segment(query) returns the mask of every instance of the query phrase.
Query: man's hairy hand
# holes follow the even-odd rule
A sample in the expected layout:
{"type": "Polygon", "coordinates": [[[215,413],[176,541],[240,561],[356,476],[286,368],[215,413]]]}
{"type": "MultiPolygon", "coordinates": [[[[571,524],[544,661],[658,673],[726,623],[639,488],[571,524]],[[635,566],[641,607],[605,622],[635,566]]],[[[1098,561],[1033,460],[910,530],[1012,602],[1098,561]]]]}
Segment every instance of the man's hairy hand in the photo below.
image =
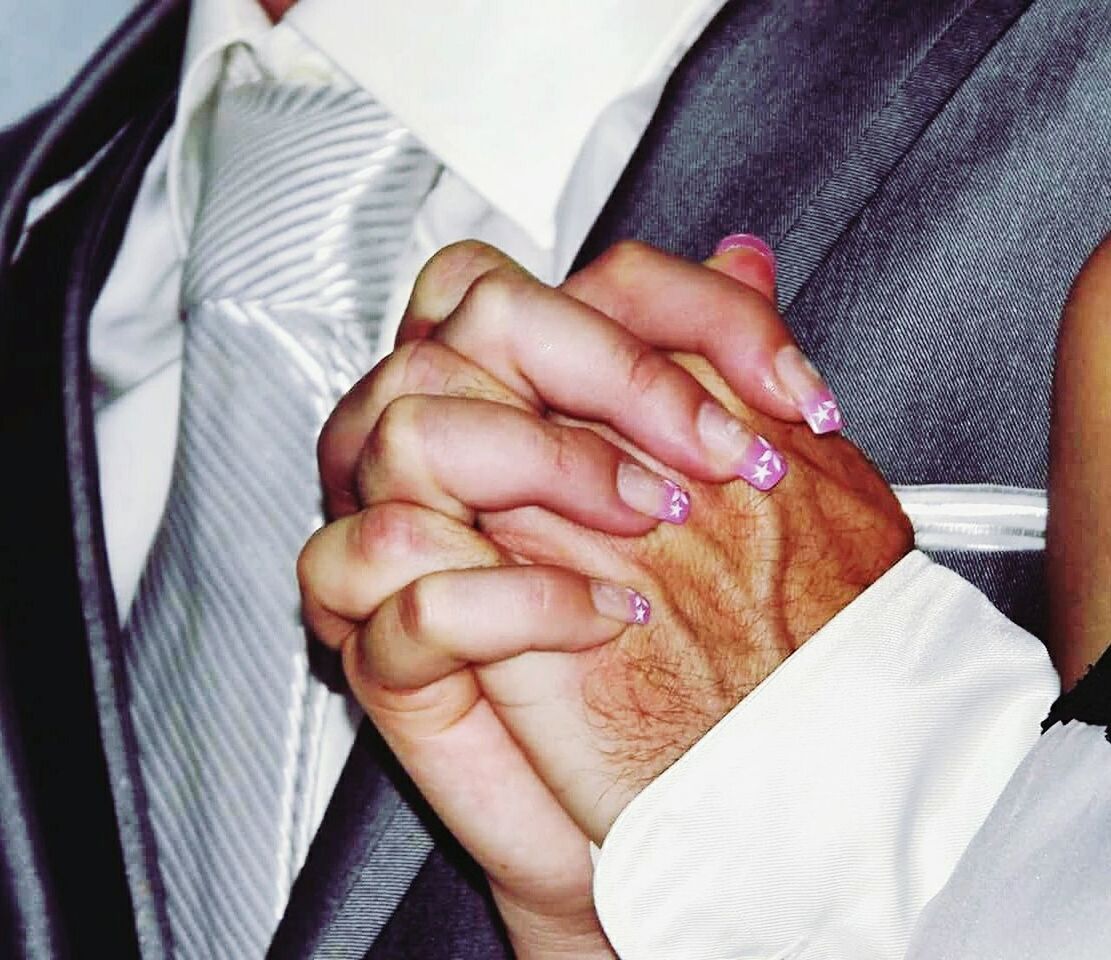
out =
{"type": "MultiPolygon", "coordinates": [[[[890,488],[856,448],[841,437],[815,437],[805,426],[778,422],[745,409],[703,360],[678,358],[730,410],[767,438],[790,460],[790,472],[772,494],[763,494],[742,483],[708,484],[679,476],[691,493],[692,513],[684,526],[662,525],[641,538],[617,537],[590,531],[536,507],[480,516],[480,526],[491,539],[519,561],[571,567],[600,580],[631,585],[652,601],[651,623],[627,628],[610,642],[570,655],[534,652],[482,668],[479,681],[557,795],[593,839],[598,840],[636,792],[665,769],[787,657],[911,549],[913,533],[890,488]],[[543,702],[522,691],[556,693],[562,696],[543,702]]],[[[617,445],[621,438],[595,427],[617,445]]]]}

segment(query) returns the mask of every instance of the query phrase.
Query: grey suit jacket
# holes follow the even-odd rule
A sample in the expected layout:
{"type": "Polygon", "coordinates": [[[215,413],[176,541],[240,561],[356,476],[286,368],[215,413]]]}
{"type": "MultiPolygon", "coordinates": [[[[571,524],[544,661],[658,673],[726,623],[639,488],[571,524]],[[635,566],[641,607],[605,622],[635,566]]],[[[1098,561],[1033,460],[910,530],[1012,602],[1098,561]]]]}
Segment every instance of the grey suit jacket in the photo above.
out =
{"type": "MultiPolygon", "coordinates": [[[[1044,488],[1051,366],[1056,323],[1070,280],[1106,228],[1111,164],[1107,6],[1070,0],[735,0],[724,8],[676,71],[646,136],[580,254],[581,263],[621,237],[637,237],[689,256],[704,257],[723,234],[744,230],[765,235],[780,256],[782,305],[797,336],[845,402],[849,432],[894,483],[987,483],[1044,488]]],[[[122,680],[119,637],[101,530],[85,336],[88,316],[117,248],[145,164],[170,121],[186,13],[182,0],[150,0],[139,8],[57,101],[0,138],[0,447],[5,453],[0,521],[0,851],[4,862],[0,928],[5,956],[169,955],[171,949],[122,680]],[[77,172],[81,181],[24,236],[31,198],[77,172]]],[[[274,957],[489,958],[509,955],[479,872],[436,823],[369,727],[362,730],[270,950],[274,957]],[[417,819],[436,841],[431,855],[405,855],[417,819]]],[[[1007,613],[1036,630],[1044,612],[1040,553],[952,553],[939,557],[980,585],[1007,613]]]]}

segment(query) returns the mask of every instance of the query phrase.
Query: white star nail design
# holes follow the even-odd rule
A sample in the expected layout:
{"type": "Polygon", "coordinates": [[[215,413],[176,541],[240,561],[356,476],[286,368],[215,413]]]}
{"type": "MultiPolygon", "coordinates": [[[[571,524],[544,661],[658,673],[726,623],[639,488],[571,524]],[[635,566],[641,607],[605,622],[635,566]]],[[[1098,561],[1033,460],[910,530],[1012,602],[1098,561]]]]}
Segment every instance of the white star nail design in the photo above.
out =
{"type": "Polygon", "coordinates": [[[777,472],[781,469],[782,464],[780,459],[776,452],[764,438],[760,437],[758,438],[765,448],[765,452],[761,456],[757,462],[761,464],[770,464],[772,470],[777,472]]]}
{"type": "Polygon", "coordinates": [[[689,513],[690,507],[690,498],[688,493],[676,484],[668,481],[669,496],[664,518],[676,523],[681,523],[685,521],[689,513]]]}
{"type": "Polygon", "coordinates": [[[829,399],[819,402],[815,409],[808,416],[808,421],[812,429],[818,431],[820,427],[828,423],[834,428],[840,425],[843,420],[836,400],[829,399]]]}
{"type": "Polygon", "coordinates": [[[782,459],[778,453],[764,437],[757,436],[758,451],[750,465],[750,470],[747,479],[760,490],[770,489],[783,475],[785,471],[782,459]]]}

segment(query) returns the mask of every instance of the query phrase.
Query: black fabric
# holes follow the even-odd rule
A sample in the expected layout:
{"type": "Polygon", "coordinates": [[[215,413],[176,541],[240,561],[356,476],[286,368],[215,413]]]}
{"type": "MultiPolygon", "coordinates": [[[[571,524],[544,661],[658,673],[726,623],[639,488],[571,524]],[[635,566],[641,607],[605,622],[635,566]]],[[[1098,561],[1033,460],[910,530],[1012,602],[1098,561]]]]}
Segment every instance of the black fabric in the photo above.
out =
{"type": "Polygon", "coordinates": [[[1057,723],[1066,724],[1077,721],[1091,725],[1104,727],[1107,740],[1111,744],[1111,648],[1109,648],[1072,689],[1063,695],[1055,702],[1042,726],[1043,733],[1057,723]]]}
{"type": "MultiPolygon", "coordinates": [[[[8,873],[39,874],[51,895],[50,916],[44,920],[52,932],[48,955],[59,955],[89,943],[102,944],[112,957],[138,956],[133,906],[125,877],[119,829],[106,767],[86,633],[81,567],[96,562],[79,531],[89,524],[76,514],[86,506],[70,500],[75,486],[83,483],[69,468],[65,409],[83,383],[74,379],[63,360],[67,299],[101,279],[110,257],[89,265],[94,275],[82,276],[77,267],[78,241],[99,219],[102,195],[118,184],[144,133],[136,124],[103,159],[101,166],[34,230],[14,269],[7,275],[1,307],[8,348],[0,359],[0,445],[6,452],[0,516],[0,634],[3,638],[5,717],[11,716],[16,729],[0,731],[13,758],[23,757],[18,783],[4,786],[39,828],[36,864],[4,863],[8,873]]],[[[127,216],[130,198],[122,197],[115,219],[127,216]]],[[[13,956],[34,955],[26,943],[13,956]]],[[[5,846],[5,859],[19,854],[5,846]]],[[[34,910],[24,901],[15,910],[34,910]]]]}
{"type": "Polygon", "coordinates": [[[185,3],[154,2],[141,7],[59,99],[0,136],[0,439],[5,451],[0,518],[0,732],[6,761],[0,769],[4,827],[0,835],[5,880],[0,955],[16,957],[62,957],[68,955],[138,956],[140,936],[147,956],[169,955],[157,913],[163,908],[133,795],[134,750],[120,724],[122,675],[107,641],[116,627],[100,521],[86,342],[87,316],[115,256],[143,170],[172,117],[172,93],[180,65],[185,3]],[[76,173],[99,154],[98,161],[64,200],[41,220],[17,248],[29,201],[43,186],[76,173]]]}
{"type": "MultiPolygon", "coordinates": [[[[12,688],[5,657],[0,654],[0,812],[0,943],[5,949],[5,955],[33,958],[63,956],[66,952],[65,933],[50,871],[40,819],[31,790],[31,764],[25,753],[22,726],[9,692],[12,688]]],[[[0,651],[3,647],[3,636],[0,632],[0,651]]]]}

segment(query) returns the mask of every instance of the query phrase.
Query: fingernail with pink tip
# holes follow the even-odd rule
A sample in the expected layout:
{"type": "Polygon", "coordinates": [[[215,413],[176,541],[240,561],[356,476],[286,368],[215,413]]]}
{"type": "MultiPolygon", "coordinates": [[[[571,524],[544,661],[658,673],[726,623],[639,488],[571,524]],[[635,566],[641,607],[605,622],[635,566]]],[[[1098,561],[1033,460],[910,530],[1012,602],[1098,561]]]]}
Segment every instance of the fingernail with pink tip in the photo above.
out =
{"type": "Polygon", "coordinates": [[[638,512],[670,523],[679,524],[686,522],[690,512],[690,496],[682,487],[670,480],[655,474],[636,463],[625,461],[618,465],[616,484],[618,495],[630,507],[638,512]]]}
{"type": "Polygon", "coordinates": [[[757,434],[747,453],[740,473],[757,490],[767,491],[776,485],[786,472],[786,465],[781,455],[764,437],[757,434]]]}
{"type": "Polygon", "coordinates": [[[774,253],[767,243],[757,236],[750,234],[733,234],[721,239],[714,252],[715,256],[734,249],[743,248],[753,250],[764,258],[774,276],[777,265],[774,253]]]}
{"type": "Polygon", "coordinates": [[[591,581],[591,592],[593,604],[598,613],[611,619],[636,625],[646,625],[651,617],[651,605],[643,595],[633,589],[602,581],[591,581]]]}
{"type": "Polygon", "coordinates": [[[747,428],[716,403],[706,402],[700,408],[697,419],[698,430],[706,448],[718,461],[758,490],[767,491],[776,485],[787,472],[784,459],[768,441],[747,428]]]}
{"type": "Polygon", "coordinates": [[[793,399],[799,411],[815,434],[824,434],[840,430],[843,425],[842,415],[838,402],[822,377],[801,351],[794,344],[779,349],[774,362],[776,375],[793,399]]]}

